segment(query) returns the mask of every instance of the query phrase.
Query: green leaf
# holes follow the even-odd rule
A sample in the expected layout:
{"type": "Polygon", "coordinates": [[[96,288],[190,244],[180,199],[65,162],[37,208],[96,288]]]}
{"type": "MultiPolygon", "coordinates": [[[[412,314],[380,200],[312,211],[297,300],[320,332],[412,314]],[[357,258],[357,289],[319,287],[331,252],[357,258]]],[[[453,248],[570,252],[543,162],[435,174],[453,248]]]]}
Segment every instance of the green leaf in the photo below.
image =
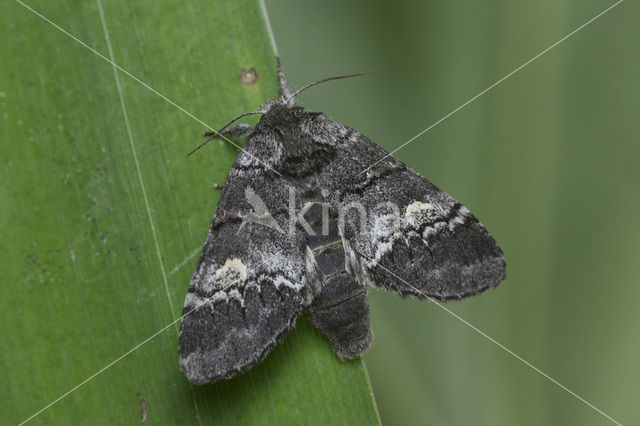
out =
{"type": "Polygon", "coordinates": [[[360,360],[342,363],[334,355],[327,340],[302,318],[293,333],[261,364],[236,379],[193,388],[179,370],[177,360],[178,322],[169,326],[181,313],[183,300],[197,256],[206,235],[219,193],[212,184],[223,181],[238,149],[216,140],[188,160],[184,155],[200,142],[199,135],[207,126],[217,127],[239,113],[249,111],[277,93],[274,52],[260,1],[141,1],[51,2],[31,0],[27,3],[3,1],[0,16],[2,66],[0,72],[1,147],[0,234],[2,243],[0,312],[2,317],[0,411],[4,420],[14,424],[27,419],[49,404],[57,401],[32,419],[32,424],[136,424],[144,420],[161,424],[272,424],[276,423],[375,424],[379,422],[364,365],[360,360]],[[257,69],[258,81],[251,86],[240,82],[241,69],[257,69]],[[99,54],[116,62],[124,71],[117,70],[99,54]],[[51,23],[78,37],[75,41],[51,23]]]}

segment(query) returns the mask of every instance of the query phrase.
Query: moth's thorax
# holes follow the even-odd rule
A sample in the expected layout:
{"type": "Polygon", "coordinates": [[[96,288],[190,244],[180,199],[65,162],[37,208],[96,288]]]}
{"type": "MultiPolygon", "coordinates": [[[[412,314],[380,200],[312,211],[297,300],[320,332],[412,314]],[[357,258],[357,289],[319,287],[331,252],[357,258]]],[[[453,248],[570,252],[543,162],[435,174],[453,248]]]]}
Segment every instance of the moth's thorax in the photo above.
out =
{"type": "Polygon", "coordinates": [[[307,111],[304,107],[297,105],[291,105],[279,99],[275,99],[267,103],[264,114],[252,133],[245,148],[252,154],[257,156],[271,167],[280,171],[280,167],[288,163],[290,167],[295,164],[296,170],[289,170],[296,175],[316,170],[334,154],[331,146],[327,145],[324,128],[328,119],[320,113],[307,111]]]}
{"type": "Polygon", "coordinates": [[[257,130],[268,130],[285,131],[290,128],[295,127],[299,127],[317,114],[311,113],[301,106],[295,104],[291,105],[279,99],[275,99],[267,104],[265,113],[256,127],[257,130]]]}

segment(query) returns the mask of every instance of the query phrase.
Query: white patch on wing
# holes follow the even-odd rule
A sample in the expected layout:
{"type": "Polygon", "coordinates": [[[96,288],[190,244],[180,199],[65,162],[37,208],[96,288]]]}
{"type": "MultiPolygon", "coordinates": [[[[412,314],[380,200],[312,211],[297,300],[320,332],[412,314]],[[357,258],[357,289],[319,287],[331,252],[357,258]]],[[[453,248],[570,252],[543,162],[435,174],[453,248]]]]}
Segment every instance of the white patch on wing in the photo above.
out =
{"type": "Polygon", "coordinates": [[[227,292],[223,290],[221,290],[217,292],[212,296],[209,299],[210,302],[223,301],[227,301],[228,297],[227,292]]]}
{"type": "Polygon", "coordinates": [[[305,286],[301,283],[295,283],[290,280],[284,276],[278,273],[275,277],[273,275],[261,274],[256,278],[260,281],[268,281],[272,282],[275,288],[278,289],[283,285],[298,291],[302,290],[305,286]]]}
{"type": "Polygon", "coordinates": [[[243,297],[237,289],[232,289],[227,293],[228,299],[232,299],[231,298],[238,300],[240,302],[241,306],[244,306],[244,299],[243,297]]]}
{"type": "Polygon", "coordinates": [[[216,268],[214,264],[210,264],[198,271],[197,276],[200,283],[200,290],[208,294],[212,293],[219,289],[228,287],[232,285],[237,286],[242,286],[242,282],[246,280],[248,270],[246,265],[238,258],[228,258],[222,267],[216,268]]]}
{"type": "Polygon", "coordinates": [[[186,296],[184,306],[187,307],[194,307],[194,308],[206,302],[208,300],[205,298],[203,298],[194,292],[188,292],[186,296]]]}
{"type": "Polygon", "coordinates": [[[466,217],[470,212],[466,207],[462,206],[461,206],[458,211],[457,215],[451,219],[449,221],[448,225],[450,230],[452,231],[457,224],[464,224],[466,217]]]}
{"type": "Polygon", "coordinates": [[[299,291],[305,286],[301,283],[294,283],[283,275],[279,275],[272,280],[274,284],[277,289],[282,285],[284,285],[297,291],[299,291]]]}
{"type": "Polygon", "coordinates": [[[401,222],[400,218],[393,214],[386,214],[378,216],[374,216],[373,223],[369,231],[370,235],[371,246],[375,251],[373,259],[365,261],[369,267],[374,266],[386,254],[392,250],[394,242],[403,237],[401,222]]]}
{"type": "MultiPolygon", "coordinates": [[[[228,301],[228,296],[227,292],[223,290],[219,290],[210,297],[202,297],[194,292],[190,292],[186,295],[184,307],[194,309],[206,305],[213,309],[213,303],[219,301],[228,301]]],[[[238,290],[231,290],[234,291],[238,290]]]]}
{"type": "Polygon", "coordinates": [[[416,229],[421,227],[425,223],[431,220],[435,214],[434,207],[432,204],[420,201],[416,201],[406,207],[405,212],[405,218],[410,225],[416,229]]]}
{"type": "Polygon", "coordinates": [[[268,272],[260,274],[257,278],[258,282],[264,281],[272,283],[278,289],[283,285],[300,292],[305,286],[305,264],[292,256],[287,254],[282,249],[271,244],[265,243],[260,254],[262,262],[258,263],[261,265],[260,269],[268,272]]]}
{"type": "Polygon", "coordinates": [[[226,285],[230,285],[232,282],[242,280],[247,274],[247,268],[240,258],[231,258],[226,260],[224,265],[216,270],[215,277],[216,275],[216,281],[220,282],[223,286],[226,285]]]}

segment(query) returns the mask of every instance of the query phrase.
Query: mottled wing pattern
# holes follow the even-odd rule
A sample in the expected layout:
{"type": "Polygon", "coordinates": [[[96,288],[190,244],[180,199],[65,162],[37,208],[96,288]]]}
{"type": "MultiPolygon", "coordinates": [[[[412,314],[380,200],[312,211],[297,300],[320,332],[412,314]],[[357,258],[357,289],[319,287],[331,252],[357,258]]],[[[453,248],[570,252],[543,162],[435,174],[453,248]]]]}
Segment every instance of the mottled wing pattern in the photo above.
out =
{"type": "Polygon", "coordinates": [[[503,281],[506,274],[506,264],[501,250],[480,222],[461,204],[391,155],[379,162],[388,153],[358,132],[345,126],[331,122],[336,129],[331,136],[341,152],[322,172],[323,184],[331,188],[343,211],[342,235],[347,258],[347,266],[352,274],[372,285],[399,293],[422,298],[429,297],[441,300],[458,299],[477,294],[503,281]],[[377,161],[373,168],[361,173],[377,161]]]}
{"type": "Polygon", "coordinates": [[[287,182],[267,169],[245,150],[237,159],[230,173],[219,200],[215,215],[186,296],[179,342],[179,362],[182,369],[192,383],[206,383],[233,376],[265,358],[267,354],[291,329],[300,313],[311,303],[318,286],[315,262],[309,261],[310,253],[303,235],[296,231],[288,235],[288,216],[283,201],[288,199],[287,182]],[[252,191],[260,197],[251,197],[252,191]],[[247,200],[258,199],[252,203],[247,200]]]}

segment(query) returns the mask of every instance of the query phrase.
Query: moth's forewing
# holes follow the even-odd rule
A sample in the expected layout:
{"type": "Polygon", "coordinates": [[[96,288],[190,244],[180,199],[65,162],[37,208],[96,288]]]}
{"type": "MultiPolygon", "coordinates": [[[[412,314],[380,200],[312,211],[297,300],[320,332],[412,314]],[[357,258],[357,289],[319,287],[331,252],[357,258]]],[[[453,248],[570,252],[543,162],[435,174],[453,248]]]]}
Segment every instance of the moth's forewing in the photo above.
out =
{"type": "Polygon", "coordinates": [[[430,297],[443,300],[464,298],[479,293],[500,283],[506,276],[506,264],[501,250],[480,222],[461,204],[394,157],[389,156],[369,170],[365,168],[389,154],[356,131],[336,123],[334,127],[341,130],[333,132],[337,140],[336,147],[340,151],[322,173],[322,184],[333,188],[342,209],[343,221],[342,233],[349,255],[347,259],[352,273],[372,285],[406,295],[423,298],[430,297]],[[366,214],[364,220],[361,212],[362,208],[366,214]]]}
{"type": "Polygon", "coordinates": [[[294,325],[297,317],[312,300],[310,280],[316,280],[305,259],[307,252],[304,236],[297,230],[289,231],[289,220],[286,210],[282,210],[282,200],[288,200],[288,180],[260,167],[251,156],[256,153],[250,140],[236,161],[226,182],[186,297],[179,341],[179,360],[181,368],[191,382],[201,384],[232,377],[264,359],[277,342],[285,337],[294,325]],[[263,216],[256,213],[256,209],[270,212],[271,220],[264,220],[263,216]]]}

